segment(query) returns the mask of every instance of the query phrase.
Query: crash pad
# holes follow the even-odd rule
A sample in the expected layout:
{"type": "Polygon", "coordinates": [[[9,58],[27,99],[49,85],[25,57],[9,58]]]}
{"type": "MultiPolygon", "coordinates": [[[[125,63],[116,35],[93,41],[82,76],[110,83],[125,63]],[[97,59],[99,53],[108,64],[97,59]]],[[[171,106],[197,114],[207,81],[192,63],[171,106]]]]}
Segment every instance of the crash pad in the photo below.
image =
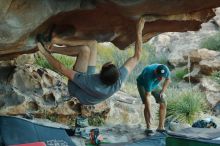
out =
{"type": "Polygon", "coordinates": [[[50,127],[38,124],[31,121],[20,118],[14,117],[4,116],[0,116],[0,145],[7,145],[5,146],[11,145],[15,145],[29,143],[39,142],[43,142],[48,146],[60,145],[67,146],[75,146],[75,145],[71,140],[71,139],[67,134],[65,130],[66,129],[50,127]]]}

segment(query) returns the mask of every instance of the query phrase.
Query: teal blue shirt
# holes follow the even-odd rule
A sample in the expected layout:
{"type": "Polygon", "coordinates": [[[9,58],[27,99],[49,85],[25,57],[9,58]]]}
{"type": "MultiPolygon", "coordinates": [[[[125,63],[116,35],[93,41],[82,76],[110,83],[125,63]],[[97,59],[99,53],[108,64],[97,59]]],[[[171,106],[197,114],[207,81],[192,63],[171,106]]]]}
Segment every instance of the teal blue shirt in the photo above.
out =
{"type": "MultiPolygon", "coordinates": [[[[153,90],[158,87],[159,84],[162,79],[162,77],[159,77],[155,72],[156,68],[160,65],[162,64],[153,64],[148,66],[147,66],[143,69],[142,73],[138,76],[137,80],[137,84],[143,86],[147,92],[151,92],[153,90]]],[[[164,78],[169,79],[170,77],[170,71],[167,66],[164,65],[165,72],[163,76],[164,78]]]]}

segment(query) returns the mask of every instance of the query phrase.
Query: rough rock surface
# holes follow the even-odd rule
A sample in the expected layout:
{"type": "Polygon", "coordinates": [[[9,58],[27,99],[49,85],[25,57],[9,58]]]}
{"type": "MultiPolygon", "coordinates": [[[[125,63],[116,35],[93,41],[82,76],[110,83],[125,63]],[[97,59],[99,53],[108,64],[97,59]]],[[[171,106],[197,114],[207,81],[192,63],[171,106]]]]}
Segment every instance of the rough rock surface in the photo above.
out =
{"type": "MultiPolygon", "coordinates": [[[[110,98],[104,102],[101,103],[94,106],[87,106],[79,105],[78,99],[72,98],[68,95],[67,87],[66,83],[62,80],[60,75],[50,70],[34,65],[27,64],[20,66],[13,66],[19,61],[14,61],[11,66],[7,66],[6,62],[4,68],[2,65],[0,68],[0,79],[1,83],[0,88],[0,114],[7,115],[32,115],[37,118],[50,119],[50,120],[67,124],[74,124],[75,117],[81,114],[88,117],[99,116],[106,119],[106,123],[111,124],[144,124],[143,107],[140,98],[136,98],[129,95],[125,93],[120,91],[116,93],[110,98]]],[[[27,57],[25,54],[28,62],[31,57],[27,57]]],[[[151,102],[154,106],[155,102],[151,102]]],[[[15,60],[20,60],[19,58],[15,60]]]]}
{"type": "Polygon", "coordinates": [[[74,121],[76,116],[81,113],[87,116],[92,116],[95,114],[99,114],[105,117],[109,111],[109,107],[106,102],[104,102],[95,106],[81,106],[76,98],[71,98],[68,94],[67,87],[58,74],[50,70],[44,69],[40,67],[27,64],[23,66],[9,66],[0,68],[1,72],[0,78],[1,82],[0,89],[0,114],[9,115],[24,115],[29,114],[39,118],[46,118],[51,120],[69,124],[68,122],[74,121]]]}
{"type": "Polygon", "coordinates": [[[201,49],[196,49],[189,52],[184,55],[183,56],[185,60],[189,60],[187,59],[189,58],[191,66],[191,70],[193,71],[183,77],[185,78],[184,79],[188,81],[190,76],[191,81],[195,83],[201,82],[200,81],[200,79],[205,75],[211,75],[213,72],[218,71],[220,70],[220,52],[206,49],[204,48],[201,49]]]}
{"type": "Polygon", "coordinates": [[[208,77],[204,77],[201,81],[201,85],[200,86],[203,91],[205,91],[206,97],[208,101],[211,105],[213,107],[214,107],[219,103],[220,99],[220,85],[208,77]]]}
{"type": "MultiPolygon", "coordinates": [[[[220,102],[218,102],[213,109],[213,111],[215,115],[216,116],[220,116],[220,102]]],[[[220,96],[220,95],[219,94],[219,96],[220,96]]]]}
{"type": "Polygon", "coordinates": [[[193,83],[199,83],[202,77],[201,73],[200,72],[201,68],[200,70],[200,66],[196,65],[194,67],[193,65],[193,70],[189,73],[185,75],[183,76],[185,77],[183,77],[185,81],[193,83]]]}
{"type": "Polygon", "coordinates": [[[73,26],[76,30],[75,37],[79,39],[95,39],[101,42],[108,41],[112,42],[121,49],[123,49],[130,44],[135,41],[135,26],[138,18],[142,15],[148,15],[144,30],[144,41],[146,41],[157,34],[163,32],[174,32],[195,31],[199,29],[201,24],[212,18],[215,14],[212,9],[220,6],[220,0],[210,0],[207,4],[206,0],[181,1],[177,0],[168,1],[154,0],[138,0],[134,1],[128,0],[110,0],[106,1],[102,0],[67,0],[63,1],[57,0],[32,1],[28,0],[1,0],[0,11],[0,59],[10,59],[20,54],[28,53],[36,51],[35,35],[40,32],[45,32],[55,23],[57,27],[64,28],[67,26],[73,26]]]}
{"type": "Polygon", "coordinates": [[[193,50],[188,53],[184,55],[184,59],[186,60],[188,56],[190,58],[190,62],[194,64],[195,63],[197,63],[197,65],[200,61],[205,60],[209,60],[214,58],[220,55],[220,52],[215,51],[206,49],[207,48],[200,48],[202,49],[197,49],[193,50]]]}
{"type": "Polygon", "coordinates": [[[207,100],[213,110],[216,115],[219,111],[219,105],[218,105],[220,101],[220,84],[215,81],[212,77],[206,75],[212,75],[215,71],[219,71],[220,69],[220,52],[210,50],[206,49],[197,49],[190,52],[189,52],[187,56],[189,56],[192,66],[191,65],[192,71],[192,72],[184,76],[184,79],[188,81],[190,76],[190,81],[193,83],[199,83],[202,91],[205,93],[206,97],[207,100]]]}
{"type": "Polygon", "coordinates": [[[191,127],[191,125],[187,124],[180,123],[174,122],[170,122],[169,124],[169,128],[168,126],[169,130],[174,131],[179,131],[179,130],[191,127]]]}
{"type": "Polygon", "coordinates": [[[157,54],[160,54],[157,56],[161,56],[160,53],[167,58],[168,62],[173,66],[175,67],[180,66],[185,66],[187,63],[187,59],[184,59],[184,56],[190,52],[199,48],[201,43],[204,39],[214,35],[218,33],[219,31],[219,26],[216,22],[220,22],[220,10],[218,7],[216,10],[216,16],[207,23],[203,24],[202,23],[202,28],[198,31],[194,32],[192,31],[177,33],[179,32],[170,32],[161,34],[153,38],[148,42],[154,46],[155,46],[157,54]]]}
{"type": "Polygon", "coordinates": [[[205,60],[202,60],[199,64],[201,67],[201,71],[203,74],[210,75],[214,72],[216,71],[220,71],[220,54],[219,56],[209,59],[205,60]]]}

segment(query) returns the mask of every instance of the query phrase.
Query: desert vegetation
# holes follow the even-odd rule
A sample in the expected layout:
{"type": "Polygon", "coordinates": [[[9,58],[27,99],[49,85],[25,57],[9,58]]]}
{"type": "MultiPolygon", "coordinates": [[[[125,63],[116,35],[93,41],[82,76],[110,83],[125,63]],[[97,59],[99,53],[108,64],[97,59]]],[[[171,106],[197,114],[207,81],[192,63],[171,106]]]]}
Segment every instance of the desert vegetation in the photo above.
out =
{"type": "Polygon", "coordinates": [[[201,45],[200,43],[201,48],[206,48],[211,50],[220,51],[220,33],[218,33],[214,35],[204,39],[201,43],[201,45]]]}

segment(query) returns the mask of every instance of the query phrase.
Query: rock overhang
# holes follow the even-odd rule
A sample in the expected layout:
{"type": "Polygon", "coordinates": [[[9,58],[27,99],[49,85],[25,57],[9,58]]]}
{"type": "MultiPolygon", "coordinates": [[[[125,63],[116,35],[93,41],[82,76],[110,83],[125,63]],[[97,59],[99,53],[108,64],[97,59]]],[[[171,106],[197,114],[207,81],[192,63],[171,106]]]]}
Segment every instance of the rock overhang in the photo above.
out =
{"type": "Polygon", "coordinates": [[[64,0],[66,1],[56,0],[33,1],[25,0],[12,0],[4,1],[2,0],[0,8],[1,13],[0,16],[1,20],[0,21],[0,60],[4,60],[11,59],[21,54],[30,53],[37,51],[35,39],[36,34],[44,32],[50,27],[55,24],[58,27],[64,27],[71,24],[76,30],[75,37],[78,39],[95,39],[99,42],[111,42],[121,49],[125,49],[129,45],[135,41],[136,36],[135,32],[137,19],[144,14],[148,17],[143,32],[143,38],[144,42],[148,41],[152,37],[160,33],[167,32],[173,32],[196,31],[200,29],[202,23],[206,22],[216,15],[213,8],[220,7],[220,0],[209,0],[209,3],[205,0],[190,0],[192,1],[178,0],[165,1],[157,0],[89,0],[64,0]]]}

